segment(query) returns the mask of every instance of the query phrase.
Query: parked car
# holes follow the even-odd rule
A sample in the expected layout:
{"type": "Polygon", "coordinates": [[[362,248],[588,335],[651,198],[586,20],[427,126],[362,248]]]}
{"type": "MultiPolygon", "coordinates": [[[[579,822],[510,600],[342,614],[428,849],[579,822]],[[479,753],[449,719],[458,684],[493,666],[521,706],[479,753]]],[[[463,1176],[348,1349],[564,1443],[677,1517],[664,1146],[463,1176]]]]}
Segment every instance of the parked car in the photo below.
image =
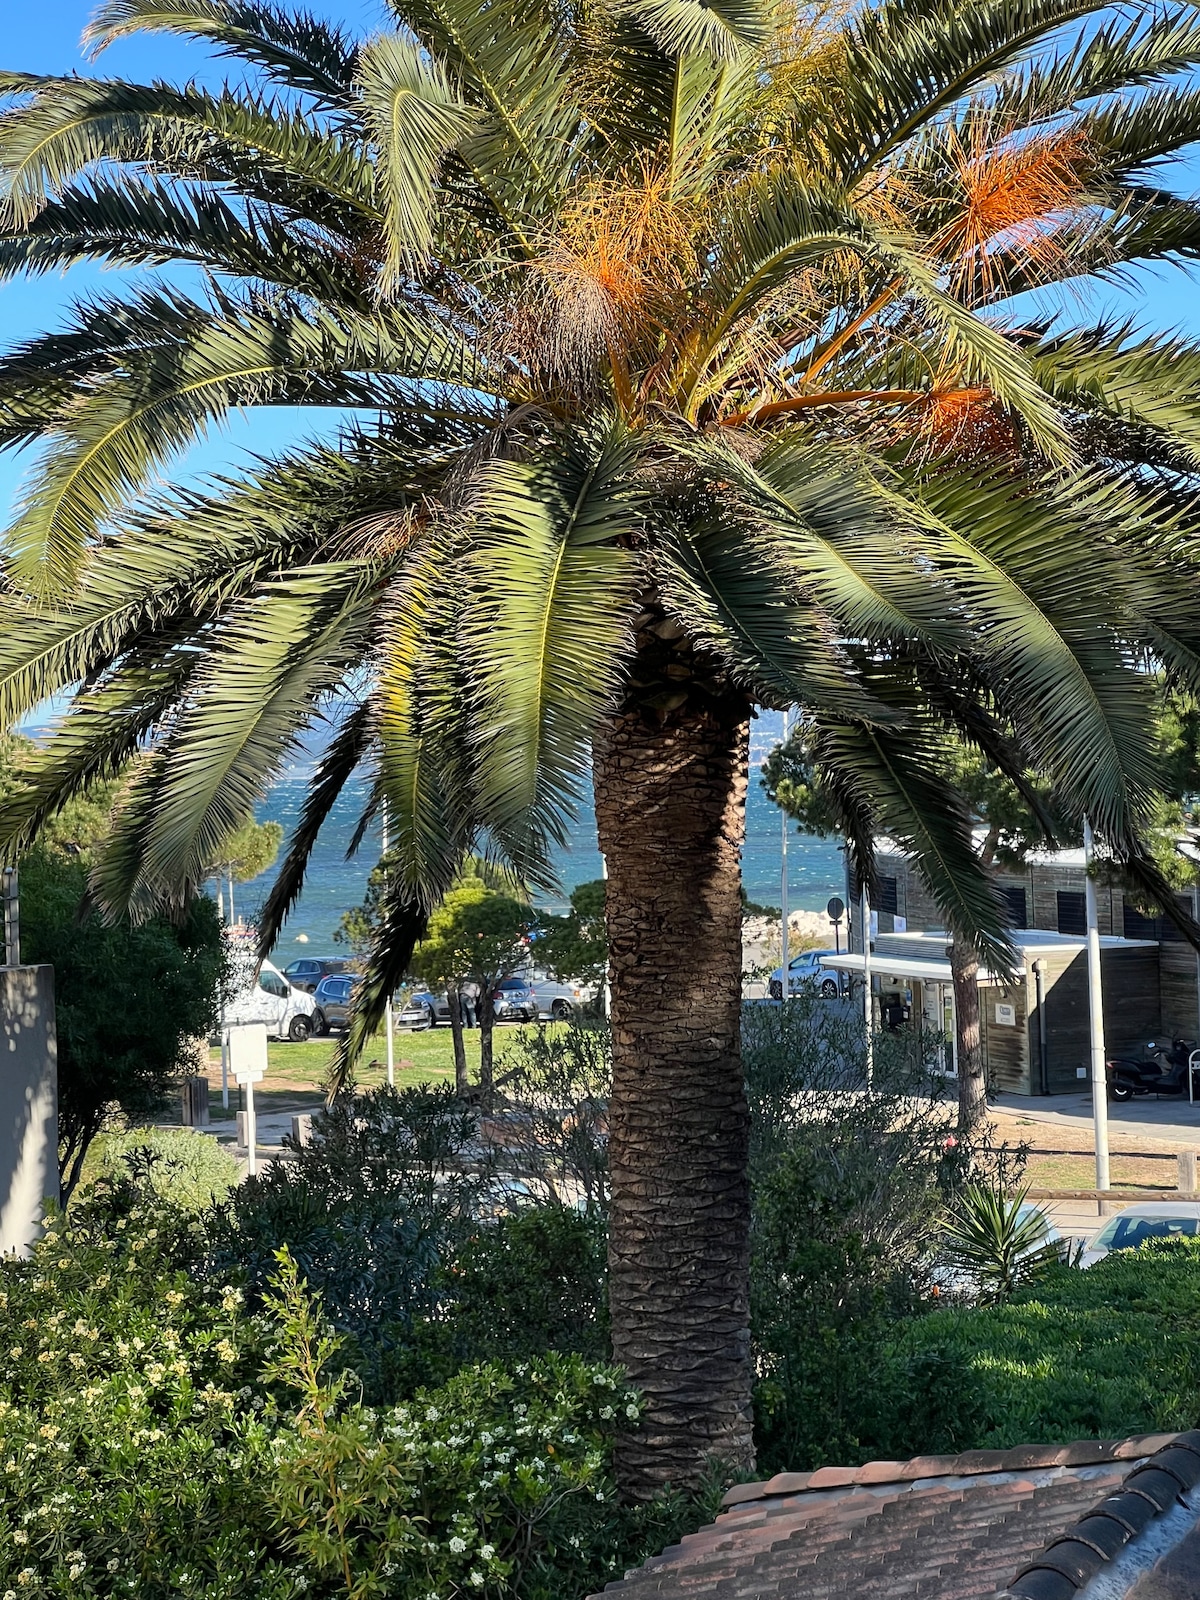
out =
{"type": "Polygon", "coordinates": [[[404,1026],[431,1027],[450,1024],[450,1008],[446,992],[435,993],[427,990],[412,993],[407,1003],[400,1010],[398,1019],[404,1026]],[[418,1012],[424,1021],[417,1021],[418,1012]]]}
{"type": "Polygon", "coordinates": [[[541,971],[533,970],[528,974],[530,993],[536,999],[539,1020],[568,1021],[576,1012],[595,999],[596,993],[594,986],[576,982],[562,982],[541,971]]]}
{"type": "Polygon", "coordinates": [[[528,977],[511,976],[502,980],[493,991],[493,1008],[496,1021],[537,1021],[539,1014],[539,1001],[528,977]]]}
{"type": "MultiPolygon", "coordinates": [[[[838,954],[833,950],[822,949],[802,952],[789,960],[789,979],[788,988],[790,997],[799,994],[806,983],[817,983],[820,996],[828,998],[836,997],[839,992],[839,977],[820,965],[820,957],[838,954]]],[[[782,966],[772,973],[768,986],[770,998],[778,1000],[783,998],[783,971],[782,966]]]]}
{"type": "Polygon", "coordinates": [[[283,976],[295,987],[310,993],[314,993],[322,979],[328,976],[345,973],[350,963],[345,959],[305,957],[291,962],[283,971],[283,976]]]}
{"type": "Polygon", "coordinates": [[[349,1014],[356,986],[362,981],[360,975],[347,973],[322,978],[316,987],[313,996],[316,1008],[314,1020],[314,1033],[322,1035],[335,1028],[344,1029],[348,1026],[349,1014]]]}
{"type": "Polygon", "coordinates": [[[1152,1238],[1193,1237],[1200,1233],[1200,1202],[1137,1202],[1108,1219],[1092,1239],[1082,1254],[1080,1266],[1089,1267],[1113,1251],[1135,1248],[1152,1238]]]}
{"type": "Polygon", "coordinates": [[[294,985],[269,961],[264,961],[254,977],[231,997],[225,1007],[223,1020],[226,1025],[265,1023],[269,1037],[304,1043],[315,1031],[317,1006],[312,995],[294,985]]]}

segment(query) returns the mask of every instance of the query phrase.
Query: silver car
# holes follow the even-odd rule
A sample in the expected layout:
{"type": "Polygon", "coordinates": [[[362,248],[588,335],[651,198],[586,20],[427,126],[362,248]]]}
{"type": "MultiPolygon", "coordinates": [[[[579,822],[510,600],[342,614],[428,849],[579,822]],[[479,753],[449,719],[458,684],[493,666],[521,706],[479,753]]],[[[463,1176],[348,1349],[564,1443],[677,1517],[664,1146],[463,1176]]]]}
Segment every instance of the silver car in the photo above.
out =
{"type": "Polygon", "coordinates": [[[595,997],[595,988],[578,982],[563,982],[537,970],[504,979],[493,995],[497,1018],[531,1021],[535,1020],[568,1021],[595,997]]]}
{"type": "Polygon", "coordinates": [[[1200,1232],[1200,1202],[1139,1202],[1129,1206],[1107,1220],[1090,1242],[1079,1261],[1085,1269],[1113,1251],[1136,1248],[1151,1238],[1196,1237],[1200,1232]]]}
{"type": "MultiPolygon", "coordinates": [[[[806,983],[817,983],[820,996],[827,998],[837,997],[839,990],[838,976],[820,965],[820,957],[837,955],[835,950],[822,949],[801,952],[789,960],[789,978],[788,989],[790,997],[799,994],[806,983]]],[[[783,971],[781,966],[771,974],[768,987],[770,998],[778,1000],[783,998],[783,971]]]]}

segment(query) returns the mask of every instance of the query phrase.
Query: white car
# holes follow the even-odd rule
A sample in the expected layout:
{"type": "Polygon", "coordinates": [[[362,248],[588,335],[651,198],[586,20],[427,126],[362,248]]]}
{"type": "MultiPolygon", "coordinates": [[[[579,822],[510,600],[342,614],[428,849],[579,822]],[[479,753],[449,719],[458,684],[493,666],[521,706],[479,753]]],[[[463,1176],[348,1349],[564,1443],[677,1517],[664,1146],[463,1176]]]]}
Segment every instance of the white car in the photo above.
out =
{"type": "Polygon", "coordinates": [[[1089,1267],[1113,1251],[1135,1248],[1153,1238],[1194,1237],[1200,1234],[1200,1202],[1139,1202],[1124,1208],[1121,1212],[1109,1218],[1092,1239],[1081,1257],[1080,1266],[1089,1267]]]}
{"type": "Polygon", "coordinates": [[[270,961],[264,961],[253,979],[235,993],[226,1005],[223,1016],[224,1025],[266,1023],[268,1037],[295,1042],[305,1042],[316,1032],[317,1003],[312,995],[292,985],[270,961]]]}
{"type": "MultiPolygon", "coordinates": [[[[794,996],[800,993],[806,983],[815,982],[822,997],[829,998],[837,996],[839,992],[839,980],[837,974],[820,965],[820,957],[837,955],[836,951],[824,949],[801,952],[789,960],[789,995],[794,996]]],[[[768,987],[770,998],[783,999],[783,970],[781,966],[772,973],[768,987]]]]}

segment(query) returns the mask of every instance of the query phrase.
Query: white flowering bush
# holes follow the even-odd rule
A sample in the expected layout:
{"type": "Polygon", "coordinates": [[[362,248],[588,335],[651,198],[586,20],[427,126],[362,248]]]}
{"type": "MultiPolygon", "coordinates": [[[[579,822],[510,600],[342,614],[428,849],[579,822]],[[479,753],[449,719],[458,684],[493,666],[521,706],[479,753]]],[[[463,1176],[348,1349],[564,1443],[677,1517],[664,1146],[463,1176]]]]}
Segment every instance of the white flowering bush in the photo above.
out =
{"type": "Polygon", "coordinates": [[[273,1306],[281,1332],[266,1374],[295,1396],[295,1419],[273,1441],[274,1466],[268,1491],[284,1541],[314,1572],[353,1596],[395,1594],[411,1600],[522,1595],[522,1572],[542,1554],[571,1499],[604,1505],[613,1493],[608,1468],[611,1438],[639,1420],[639,1398],[612,1369],[587,1364],[576,1357],[551,1355],[507,1369],[494,1364],[467,1368],[446,1384],[392,1408],[372,1408],[352,1399],[353,1374],[335,1371],[339,1340],[327,1327],[283,1250],[273,1306]]]}
{"type": "Polygon", "coordinates": [[[238,1593],[237,1571],[254,1572],[256,1592],[271,1596],[292,1593],[265,1510],[246,1501],[246,1478],[269,1468],[268,1404],[254,1382],[262,1363],[263,1333],[243,1312],[240,1290],[198,1284],[175,1264],[180,1245],[180,1218],[159,1208],[113,1206],[102,1183],[91,1200],[52,1222],[30,1259],[0,1264],[0,1592],[17,1596],[174,1595],[216,1600],[238,1593]]]}
{"type": "Polygon", "coordinates": [[[177,1265],[199,1249],[195,1222],[155,1204],[117,1204],[101,1183],[88,1201],[54,1220],[29,1261],[0,1261],[0,1600],[229,1600],[383,1596],[401,1600],[538,1600],[588,1594],[610,1573],[596,1549],[618,1562],[609,1463],[613,1435],[638,1421],[638,1400],[615,1371],[568,1355],[472,1368],[398,1406],[370,1407],[320,1307],[284,1251],[264,1308],[252,1314],[236,1284],[212,1284],[177,1265]]]}

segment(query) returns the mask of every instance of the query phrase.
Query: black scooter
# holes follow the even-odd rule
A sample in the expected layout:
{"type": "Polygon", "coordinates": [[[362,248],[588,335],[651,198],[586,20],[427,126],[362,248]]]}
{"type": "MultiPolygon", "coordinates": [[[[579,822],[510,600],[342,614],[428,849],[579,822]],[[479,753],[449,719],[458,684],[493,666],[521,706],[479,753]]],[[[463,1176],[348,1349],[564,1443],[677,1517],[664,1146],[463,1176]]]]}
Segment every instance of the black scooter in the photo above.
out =
{"type": "MultiPolygon", "coordinates": [[[[1139,1095],[1187,1095],[1189,1063],[1197,1048],[1193,1041],[1177,1038],[1169,1046],[1150,1041],[1147,1046],[1147,1055],[1145,1059],[1115,1058],[1106,1061],[1109,1097],[1115,1101],[1128,1101],[1139,1095]]],[[[1200,1060],[1192,1070],[1196,1094],[1200,1097],[1200,1060]]]]}

